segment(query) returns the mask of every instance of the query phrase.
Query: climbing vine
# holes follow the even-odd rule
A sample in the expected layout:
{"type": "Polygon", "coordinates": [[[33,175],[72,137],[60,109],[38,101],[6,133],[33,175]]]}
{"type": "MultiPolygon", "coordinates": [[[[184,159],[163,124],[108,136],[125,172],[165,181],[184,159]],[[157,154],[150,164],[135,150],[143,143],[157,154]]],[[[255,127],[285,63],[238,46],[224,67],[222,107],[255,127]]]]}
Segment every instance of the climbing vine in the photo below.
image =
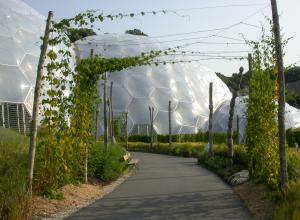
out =
{"type": "MultiPolygon", "coordinates": [[[[93,116],[94,112],[95,102],[99,102],[99,97],[97,97],[97,83],[101,75],[106,72],[112,72],[135,66],[150,64],[150,60],[164,52],[162,51],[152,51],[144,53],[137,57],[117,58],[108,59],[97,57],[81,60],[77,60],[77,67],[72,62],[74,56],[70,51],[71,43],[65,33],[65,29],[74,25],[80,27],[88,25],[92,26],[96,21],[101,22],[106,19],[112,20],[118,18],[139,16],[143,16],[151,12],[143,12],[136,14],[125,14],[109,15],[105,16],[101,13],[97,15],[97,11],[88,11],[84,13],[81,13],[70,19],[64,19],[57,23],[52,22],[52,30],[47,57],[48,61],[45,67],[45,73],[42,78],[43,82],[42,103],[40,110],[42,115],[39,143],[38,150],[42,151],[43,158],[36,158],[40,164],[39,169],[35,171],[35,189],[38,191],[46,192],[53,188],[56,188],[68,182],[79,181],[83,181],[85,169],[84,170],[88,147],[91,142],[93,116]]],[[[165,13],[167,11],[157,11],[150,14],[165,13]]]]}
{"type": "MultiPolygon", "coordinates": [[[[278,139],[277,141],[278,133],[276,120],[277,112],[277,101],[278,95],[277,80],[276,82],[278,72],[276,64],[275,47],[274,39],[273,35],[268,35],[264,29],[260,41],[256,42],[252,41],[247,43],[254,49],[250,84],[249,87],[249,97],[247,114],[246,143],[249,159],[250,159],[249,168],[252,172],[252,177],[264,182],[270,186],[278,189],[279,185],[279,172],[278,139]]],[[[284,41],[284,45],[288,42],[284,41]]]]}

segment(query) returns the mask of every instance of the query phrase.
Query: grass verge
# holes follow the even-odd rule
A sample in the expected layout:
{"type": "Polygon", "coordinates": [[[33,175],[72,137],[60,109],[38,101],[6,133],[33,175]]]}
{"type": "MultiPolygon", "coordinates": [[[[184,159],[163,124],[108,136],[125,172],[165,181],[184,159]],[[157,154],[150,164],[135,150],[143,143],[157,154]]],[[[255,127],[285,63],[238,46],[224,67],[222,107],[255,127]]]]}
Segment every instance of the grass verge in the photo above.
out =
{"type": "MultiPolygon", "coordinates": [[[[28,138],[21,135],[14,131],[8,129],[0,128],[0,220],[24,220],[31,219],[31,205],[28,197],[26,188],[27,184],[27,172],[28,150],[28,138]]],[[[116,179],[126,171],[127,163],[122,158],[125,153],[125,149],[119,145],[110,145],[106,150],[102,143],[91,143],[89,151],[88,173],[89,177],[98,179],[105,184],[116,179]]],[[[47,185],[46,191],[38,191],[39,187],[34,187],[34,194],[37,195],[41,194],[51,199],[62,199],[62,194],[56,191],[58,188],[66,184],[79,184],[83,177],[84,169],[78,173],[73,182],[59,182],[54,185],[47,185]]],[[[40,150],[36,150],[36,158],[37,158],[34,176],[36,186],[43,185],[45,181],[46,174],[38,171],[43,170],[41,167],[45,162],[40,158],[44,158],[44,151],[40,150]]]]}

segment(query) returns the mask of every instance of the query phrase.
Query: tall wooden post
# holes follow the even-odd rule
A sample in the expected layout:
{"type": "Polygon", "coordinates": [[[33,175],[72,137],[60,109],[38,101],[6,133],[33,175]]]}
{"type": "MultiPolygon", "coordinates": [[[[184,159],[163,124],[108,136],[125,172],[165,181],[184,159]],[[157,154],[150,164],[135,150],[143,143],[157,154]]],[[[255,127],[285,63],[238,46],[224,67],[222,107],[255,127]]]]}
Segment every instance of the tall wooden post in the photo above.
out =
{"type": "Polygon", "coordinates": [[[252,55],[250,52],[248,55],[248,60],[249,74],[249,81],[250,83],[250,79],[252,78],[252,55]]]}
{"type": "Polygon", "coordinates": [[[26,117],[24,106],[22,103],[22,114],[23,128],[23,134],[26,135],[26,121],[25,117],[26,117]]]}
{"type": "Polygon", "coordinates": [[[114,144],[115,144],[114,131],[114,126],[113,109],[112,105],[113,97],[112,93],[113,91],[113,82],[111,82],[110,87],[110,131],[111,143],[114,144]]]}
{"type": "Polygon", "coordinates": [[[237,96],[240,89],[240,85],[242,80],[242,75],[244,70],[242,66],[239,70],[239,78],[238,85],[236,85],[236,88],[233,88],[231,101],[230,102],[229,116],[228,121],[227,140],[227,145],[228,149],[227,153],[229,161],[228,160],[230,166],[231,165],[233,164],[233,153],[234,155],[233,148],[233,128],[232,130],[233,125],[233,121],[235,105],[235,101],[237,96]]]}
{"type": "Polygon", "coordinates": [[[275,44],[276,56],[276,60],[278,71],[278,85],[279,89],[278,96],[278,119],[279,141],[279,149],[280,165],[280,169],[281,189],[283,190],[287,189],[288,185],[287,159],[286,158],[286,142],[285,119],[285,78],[284,73],[283,56],[281,40],[279,19],[277,5],[277,0],[271,0],[272,11],[273,23],[273,28],[275,44]]]}
{"type": "Polygon", "coordinates": [[[108,124],[107,122],[108,128],[108,134],[109,140],[112,144],[111,129],[111,112],[110,101],[111,103],[109,96],[107,98],[107,118],[108,124]]]}
{"type": "Polygon", "coordinates": [[[5,103],[1,104],[2,110],[2,117],[3,127],[6,128],[6,126],[5,123],[6,125],[4,112],[5,111],[4,104],[5,103]]]}
{"type": "Polygon", "coordinates": [[[45,30],[43,41],[41,49],[37,71],[37,75],[36,80],[34,96],[33,109],[32,120],[31,124],[30,137],[29,151],[28,164],[29,164],[28,171],[28,176],[29,180],[28,187],[28,192],[31,199],[32,196],[32,189],[33,175],[35,159],[36,145],[37,129],[38,117],[38,113],[40,97],[41,90],[42,76],[44,64],[46,58],[46,54],[49,40],[49,36],[51,31],[51,25],[53,17],[53,12],[49,11],[46,25],[45,30]]]}
{"type": "Polygon", "coordinates": [[[169,147],[171,147],[172,143],[172,131],[171,116],[171,101],[169,101],[168,111],[169,121],[169,147]]]}
{"type": "Polygon", "coordinates": [[[152,150],[153,147],[153,116],[154,108],[149,106],[150,120],[150,146],[152,150]]]}
{"type": "Polygon", "coordinates": [[[108,143],[108,131],[107,114],[107,103],[106,86],[106,78],[105,78],[103,86],[104,91],[103,92],[103,105],[104,121],[104,143],[105,149],[107,149],[108,143]]]}
{"type": "Polygon", "coordinates": [[[240,142],[240,138],[239,137],[240,133],[239,120],[239,115],[237,115],[236,117],[236,121],[237,125],[236,123],[237,131],[237,143],[239,146],[240,142]]]}
{"type": "Polygon", "coordinates": [[[16,104],[17,118],[17,124],[19,133],[21,133],[20,122],[19,106],[19,104],[16,104]]]}
{"type": "Polygon", "coordinates": [[[209,142],[208,157],[212,157],[214,156],[213,147],[213,133],[212,129],[213,109],[213,84],[212,81],[209,85],[209,142]]]}
{"type": "MultiPolygon", "coordinates": [[[[248,55],[248,59],[249,75],[249,96],[251,92],[251,81],[252,77],[253,65],[252,55],[250,52],[248,55]]],[[[249,159],[248,165],[249,175],[251,178],[253,174],[253,156],[251,155],[249,159]]]]}
{"type": "Polygon", "coordinates": [[[125,122],[125,136],[126,148],[128,151],[128,112],[126,112],[125,115],[126,115],[125,122]]]}

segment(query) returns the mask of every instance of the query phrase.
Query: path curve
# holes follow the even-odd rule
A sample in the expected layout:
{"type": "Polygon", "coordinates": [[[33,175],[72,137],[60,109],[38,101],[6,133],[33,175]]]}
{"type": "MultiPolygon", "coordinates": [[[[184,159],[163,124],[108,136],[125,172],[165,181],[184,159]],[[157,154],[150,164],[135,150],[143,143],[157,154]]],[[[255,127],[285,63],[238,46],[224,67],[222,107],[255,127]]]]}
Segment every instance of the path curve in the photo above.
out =
{"type": "Polygon", "coordinates": [[[233,190],[214,174],[198,165],[196,159],[188,158],[183,158],[163,155],[144,153],[132,153],[134,158],[139,158],[140,162],[138,168],[133,175],[129,178],[113,192],[102,199],[81,210],[66,219],[69,220],[103,220],[145,220],[169,220],[167,219],[192,220],[198,219],[205,220],[230,220],[235,219],[248,220],[253,219],[233,190]]]}

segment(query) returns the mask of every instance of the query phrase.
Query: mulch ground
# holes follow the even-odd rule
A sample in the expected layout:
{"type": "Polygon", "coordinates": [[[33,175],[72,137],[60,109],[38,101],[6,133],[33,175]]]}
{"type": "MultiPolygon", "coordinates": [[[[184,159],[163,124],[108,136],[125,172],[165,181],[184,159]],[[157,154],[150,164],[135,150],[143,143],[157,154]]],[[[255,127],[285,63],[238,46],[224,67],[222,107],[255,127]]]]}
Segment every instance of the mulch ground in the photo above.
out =
{"type": "Polygon", "coordinates": [[[267,187],[261,184],[256,184],[249,182],[247,182],[243,184],[238,186],[233,187],[233,189],[240,197],[243,201],[250,212],[256,220],[271,220],[274,209],[275,208],[271,201],[267,197],[267,195],[269,191],[267,187]]]}

